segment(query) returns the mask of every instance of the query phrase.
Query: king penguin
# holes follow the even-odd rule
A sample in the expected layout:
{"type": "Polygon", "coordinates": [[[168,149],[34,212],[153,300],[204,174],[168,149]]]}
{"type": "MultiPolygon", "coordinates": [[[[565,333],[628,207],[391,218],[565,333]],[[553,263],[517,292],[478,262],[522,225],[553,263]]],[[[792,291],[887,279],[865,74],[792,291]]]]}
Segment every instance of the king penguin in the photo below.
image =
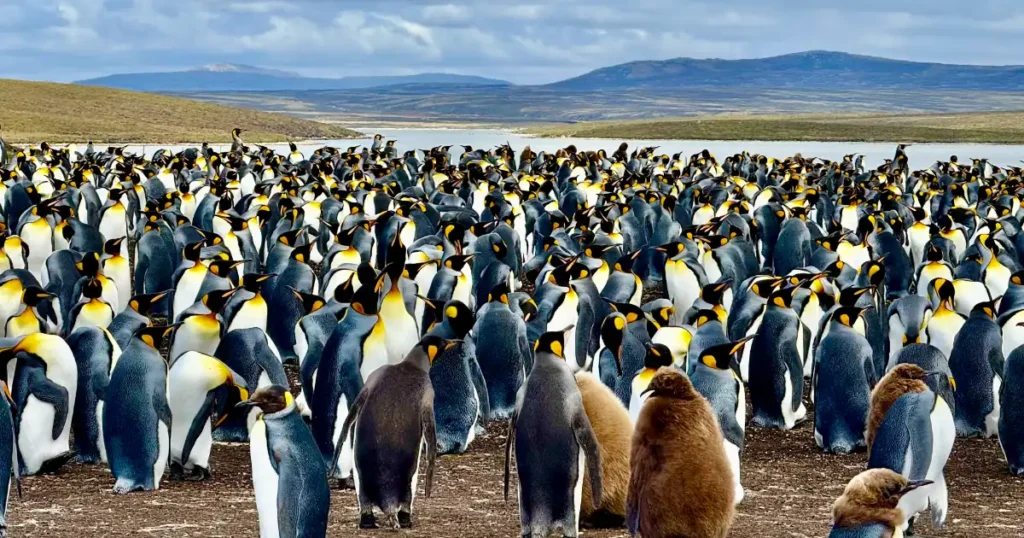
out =
{"type": "Polygon", "coordinates": [[[435,360],[430,370],[431,384],[435,387],[434,410],[439,454],[460,453],[466,450],[478,432],[482,432],[489,417],[488,399],[486,383],[476,358],[475,343],[466,337],[474,325],[474,316],[468,306],[453,300],[443,307],[444,320],[433,328],[429,334],[454,342],[454,346],[442,352],[435,360]]]}
{"type": "Polygon", "coordinates": [[[953,407],[957,434],[962,437],[990,437],[997,434],[1000,411],[1000,392],[1004,368],[1004,361],[1000,328],[994,320],[995,312],[995,301],[977,304],[956,336],[948,361],[951,377],[955,383],[955,403],[953,407]]]}
{"type": "Polygon", "coordinates": [[[75,331],[67,338],[67,342],[76,360],[78,373],[78,386],[72,422],[74,448],[78,462],[95,464],[106,463],[106,454],[103,446],[102,423],[103,396],[106,390],[111,371],[121,354],[121,349],[110,333],[98,327],[85,327],[75,331]]]}
{"type": "Polygon", "coordinates": [[[509,299],[510,290],[506,282],[490,291],[487,304],[482,305],[476,316],[476,322],[469,336],[475,343],[476,359],[485,381],[489,401],[488,405],[491,418],[508,418],[515,408],[517,394],[532,365],[533,353],[527,335],[527,327],[524,319],[511,310],[509,299]]]}
{"type": "Polygon", "coordinates": [[[795,286],[775,290],[770,297],[757,334],[750,347],[760,352],[751,354],[749,370],[749,388],[754,414],[752,420],[755,425],[789,430],[806,417],[806,409],[802,401],[803,387],[803,366],[796,344],[800,321],[791,306],[795,286]]]}
{"type": "Polygon", "coordinates": [[[584,408],[580,393],[564,353],[566,335],[564,331],[544,333],[536,342],[534,366],[517,398],[516,409],[511,420],[505,448],[504,489],[506,500],[508,495],[512,453],[514,448],[519,488],[520,519],[523,536],[544,537],[558,529],[564,537],[577,537],[585,466],[591,482],[592,506],[600,507],[602,503],[602,470],[598,442],[584,408]]]}
{"type": "Polygon", "coordinates": [[[828,453],[848,454],[866,446],[863,437],[870,405],[870,391],[877,378],[872,361],[872,351],[867,339],[854,328],[864,308],[843,306],[832,313],[829,332],[821,341],[816,351],[812,380],[812,399],[815,403],[814,424],[814,436],[817,445],[828,453]]]}
{"type": "Polygon", "coordinates": [[[427,453],[424,493],[428,499],[431,495],[437,444],[433,405],[434,393],[430,379],[430,368],[439,355],[453,347],[455,343],[431,334],[421,340],[401,363],[382,367],[370,377],[354,402],[340,434],[345,440],[351,431],[354,450],[355,478],[360,515],[360,528],[376,528],[374,509],[381,510],[392,528],[411,528],[413,504],[416,496],[420,461],[424,445],[427,453]]]}
{"type": "Polygon", "coordinates": [[[167,366],[159,351],[164,339],[171,333],[172,327],[158,326],[139,329],[123,352],[112,372],[106,392],[103,413],[103,436],[111,471],[115,480],[113,491],[119,495],[140,490],[158,490],[168,459],[171,413],[167,400],[167,366]]]}
{"type": "Polygon", "coordinates": [[[298,412],[293,398],[284,386],[272,385],[256,390],[248,400],[238,403],[237,407],[245,409],[258,408],[260,413],[250,432],[250,456],[261,538],[325,538],[327,533],[327,523],[330,507],[330,493],[326,475],[313,438],[298,412]]]}
{"type": "Polygon", "coordinates": [[[908,481],[903,475],[888,469],[870,469],[855,476],[845,488],[844,492],[835,502],[832,509],[833,525],[828,538],[897,538],[902,536],[902,528],[906,520],[904,512],[900,509],[899,504],[902,498],[917,489],[932,484],[927,480],[908,481]]]}

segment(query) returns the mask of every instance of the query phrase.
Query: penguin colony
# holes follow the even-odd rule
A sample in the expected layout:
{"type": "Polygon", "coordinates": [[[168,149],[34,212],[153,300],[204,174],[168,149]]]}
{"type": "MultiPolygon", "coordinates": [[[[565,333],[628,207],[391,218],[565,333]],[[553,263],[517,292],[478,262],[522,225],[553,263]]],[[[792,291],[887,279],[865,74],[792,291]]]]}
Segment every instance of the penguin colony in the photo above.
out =
{"type": "Polygon", "coordinates": [[[12,478],[52,472],[71,462],[109,466],[115,493],[159,489],[163,479],[212,480],[212,441],[249,442],[261,537],[325,536],[331,483],[356,488],[361,528],[410,527],[422,468],[425,495],[430,496],[436,458],[467,450],[489,419],[509,420],[504,473],[507,499],[515,471],[523,537],[576,536],[581,525],[624,527],[642,537],[726,537],[744,492],[740,475],[746,427],[788,429],[813,419],[815,443],[826,453],[869,452],[869,469],[852,480],[834,506],[833,537],[898,537],[924,512],[940,528],[949,516],[944,467],[956,437],[998,437],[1011,473],[1024,477],[1024,238],[1021,232],[1022,169],[955,158],[912,171],[905,145],[875,169],[853,154],[836,161],[802,157],[659,155],[654,148],[581,151],[571,146],[553,153],[449,146],[403,152],[378,134],[370,147],[273,150],[246,144],[237,128],[230,151],[196,148],[145,155],[39,145],[1,158],[0,367],[0,509],[6,509],[12,478]],[[283,364],[296,363],[301,385],[293,396],[283,364]]]}

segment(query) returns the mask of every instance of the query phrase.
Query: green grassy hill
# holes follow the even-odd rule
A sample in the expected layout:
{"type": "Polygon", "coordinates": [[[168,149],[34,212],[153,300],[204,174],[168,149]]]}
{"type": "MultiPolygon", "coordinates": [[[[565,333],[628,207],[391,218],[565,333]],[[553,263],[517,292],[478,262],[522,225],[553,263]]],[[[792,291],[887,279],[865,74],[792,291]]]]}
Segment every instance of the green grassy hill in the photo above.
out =
{"type": "Polygon", "coordinates": [[[280,142],[289,140],[334,139],[358,136],[356,132],[337,126],[267,112],[230,107],[169,96],[66,84],[30,82],[0,79],[0,135],[10,143],[49,141],[54,143],[95,141],[105,143],[152,143],[229,142],[231,129],[238,127],[245,131],[244,140],[254,142],[280,142]]]}
{"type": "Polygon", "coordinates": [[[994,112],[990,113],[927,114],[811,114],[789,115],[728,115],[648,120],[585,122],[569,125],[539,126],[529,129],[530,133],[546,137],[566,137],[634,139],[751,140],[906,142],[986,143],[1024,144],[1024,112],[994,112]]]}

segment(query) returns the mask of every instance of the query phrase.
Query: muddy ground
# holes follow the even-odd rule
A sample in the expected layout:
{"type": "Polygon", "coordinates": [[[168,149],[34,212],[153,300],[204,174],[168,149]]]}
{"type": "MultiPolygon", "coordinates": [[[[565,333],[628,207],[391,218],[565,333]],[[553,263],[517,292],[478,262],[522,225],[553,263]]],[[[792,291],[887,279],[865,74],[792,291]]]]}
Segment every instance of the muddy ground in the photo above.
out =
{"type": "MultiPolygon", "coordinates": [[[[248,445],[218,444],[213,452],[214,479],[199,484],[164,480],[160,491],[117,496],[110,493],[113,481],[105,467],[69,465],[59,475],[25,478],[23,498],[12,497],[9,516],[11,536],[83,537],[116,536],[258,536],[257,514],[250,479],[248,445]]],[[[795,431],[783,432],[748,429],[742,472],[747,495],[739,510],[731,537],[824,537],[829,533],[831,504],[849,479],[865,467],[866,455],[837,456],[821,454],[814,445],[811,427],[807,422],[795,431]]],[[[519,537],[516,501],[503,502],[501,475],[506,424],[493,423],[487,435],[477,439],[466,454],[440,458],[432,498],[417,497],[412,531],[358,531],[356,502],[351,491],[333,491],[329,535],[363,537],[399,534],[412,537],[519,537]]],[[[951,499],[948,527],[943,531],[933,531],[927,521],[918,525],[919,537],[1015,537],[1024,535],[1024,482],[1009,475],[996,440],[958,440],[947,470],[951,499]]],[[[625,531],[585,530],[584,537],[626,537],[625,531]]]]}

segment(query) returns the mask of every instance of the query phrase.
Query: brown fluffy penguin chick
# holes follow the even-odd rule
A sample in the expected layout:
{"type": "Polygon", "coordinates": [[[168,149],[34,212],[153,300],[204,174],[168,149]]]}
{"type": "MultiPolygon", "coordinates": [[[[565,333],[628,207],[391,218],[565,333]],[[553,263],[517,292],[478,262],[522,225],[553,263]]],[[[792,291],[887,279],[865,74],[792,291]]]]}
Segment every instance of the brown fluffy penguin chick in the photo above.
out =
{"type": "Polygon", "coordinates": [[[890,407],[904,394],[912,392],[917,393],[929,390],[924,380],[927,375],[923,369],[913,364],[902,364],[897,366],[882,378],[872,391],[869,417],[865,435],[866,442],[869,454],[877,431],[881,425],[890,407]]]}
{"type": "Polygon", "coordinates": [[[891,538],[903,524],[905,516],[898,504],[902,496],[917,488],[930,483],[930,481],[909,482],[905,477],[888,469],[879,468],[865,471],[854,477],[845,488],[844,492],[833,505],[833,518],[834,526],[831,535],[836,535],[845,530],[880,526],[875,535],[885,538],[891,538]]]}
{"type": "Polygon", "coordinates": [[[612,391],[593,375],[585,372],[576,373],[576,382],[582,397],[583,405],[597,439],[601,456],[603,493],[601,508],[595,512],[591,497],[589,475],[585,472],[580,517],[582,522],[595,527],[621,527],[626,513],[626,498],[629,486],[631,441],[633,426],[626,409],[612,391]]]}
{"type": "Polygon", "coordinates": [[[735,515],[733,475],[724,450],[724,442],[714,413],[707,401],[694,389],[689,379],[678,371],[662,367],[652,380],[647,390],[651,395],[642,408],[635,427],[631,453],[631,473],[627,504],[627,527],[632,535],[640,534],[644,538],[722,538],[728,535],[735,515]]]}

